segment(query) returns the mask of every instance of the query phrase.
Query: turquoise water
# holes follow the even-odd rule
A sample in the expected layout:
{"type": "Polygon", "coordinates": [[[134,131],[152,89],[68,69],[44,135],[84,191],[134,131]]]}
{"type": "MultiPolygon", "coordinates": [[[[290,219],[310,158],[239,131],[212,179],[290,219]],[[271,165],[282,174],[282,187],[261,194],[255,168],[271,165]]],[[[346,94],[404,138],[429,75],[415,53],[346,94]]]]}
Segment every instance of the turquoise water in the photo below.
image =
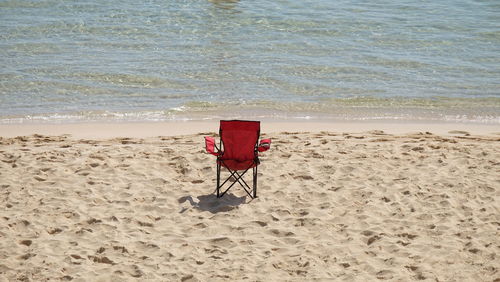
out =
{"type": "Polygon", "coordinates": [[[377,120],[382,119],[474,122],[500,124],[500,4],[499,0],[425,1],[246,1],[242,0],[144,1],[117,0],[101,1],[0,0],[0,123],[96,121],[150,121],[237,118],[377,120]]]}

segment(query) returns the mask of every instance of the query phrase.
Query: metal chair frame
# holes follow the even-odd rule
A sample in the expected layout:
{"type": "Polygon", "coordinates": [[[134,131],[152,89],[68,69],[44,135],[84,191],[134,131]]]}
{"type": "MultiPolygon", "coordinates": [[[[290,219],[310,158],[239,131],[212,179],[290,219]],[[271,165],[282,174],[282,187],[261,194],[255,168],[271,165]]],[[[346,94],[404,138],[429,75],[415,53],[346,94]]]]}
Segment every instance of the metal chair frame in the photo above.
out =
{"type": "Polygon", "coordinates": [[[223,160],[218,159],[217,164],[217,186],[216,188],[217,198],[220,198],[226,194],[226,192],[234,186],[234,184],[239,183],[245,191],[252,199],[257,197],[257,174],[258,170],[257,169],[258,165],[255,161],[251,163],[249,167],[241,173],[238,172],[238,170],[232,170],[226,166],[224,166],[229,172],[230,174],[224,182],[220,185],[221,179],[221,174],[222,164],[224,164],[223,160]],[[243,177],[249,170],[252,167],[253,175],[253,184],[251,189],[250,187],[243,177]],[[232,177],[235,179],[224,192],[220,193],[222,188],[232,177]]]}

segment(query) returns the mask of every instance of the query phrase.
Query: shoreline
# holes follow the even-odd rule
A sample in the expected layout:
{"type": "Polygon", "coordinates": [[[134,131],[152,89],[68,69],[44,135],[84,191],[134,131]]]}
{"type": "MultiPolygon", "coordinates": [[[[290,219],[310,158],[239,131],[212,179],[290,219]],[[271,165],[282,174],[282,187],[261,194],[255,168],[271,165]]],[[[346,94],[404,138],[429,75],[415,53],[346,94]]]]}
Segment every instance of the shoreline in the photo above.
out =
{"type": "MultiPolygon", "coordinates": [[[[201,133],[218,133],[219,121],[212,120],[210,121],[191,121],[157,122],[89,123],[35,124],[0,124],[0,136],[5,138],[37,134],[46,135],[69,135],[73,138],[92,138],[101,139],[121,137],[148,138],[146,137],[187,135],[201,133]]],[[[500,125],[461,123],[390,121],[366,121],[360,122],[352,121],[348,122],[342,121],[270,121],[262,120],[261,125],[261,133],[274,133],[286,131],[297,132],[320,132],[324,131],[352,133],[359,133],[377,130],[390,134],[404,134],[418,132],[428,132],[441,135],[500,135],[500,125]]]]}

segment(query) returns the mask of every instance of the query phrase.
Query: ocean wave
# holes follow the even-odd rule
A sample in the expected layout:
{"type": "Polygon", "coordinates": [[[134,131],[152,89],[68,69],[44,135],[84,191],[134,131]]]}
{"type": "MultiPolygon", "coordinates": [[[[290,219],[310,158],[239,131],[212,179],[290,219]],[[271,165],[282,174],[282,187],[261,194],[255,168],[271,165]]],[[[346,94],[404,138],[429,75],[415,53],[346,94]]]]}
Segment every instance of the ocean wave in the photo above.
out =
{"type": "Polygon", "coordinates": [[[302,102],[246,101],[230,102],[190,101],[178,106],[160,110],[126,111],[85,111],[61,113],[45,113],[33,115],[18,115],[0,117],[0,123],[54,123],[77,122],[148,122],[200,120],[235,119],[305,120],[343,120],[350,121],[391,120],[457,122],[464,122],[494,124],[500,124],[500,98],[454,99],[443,97],[435,97],[431,99],[415,98],[384,99],[369,97],[357,97],[359,98],[336,99],[326,99],[321,102],[312,103],[302,102]]]}

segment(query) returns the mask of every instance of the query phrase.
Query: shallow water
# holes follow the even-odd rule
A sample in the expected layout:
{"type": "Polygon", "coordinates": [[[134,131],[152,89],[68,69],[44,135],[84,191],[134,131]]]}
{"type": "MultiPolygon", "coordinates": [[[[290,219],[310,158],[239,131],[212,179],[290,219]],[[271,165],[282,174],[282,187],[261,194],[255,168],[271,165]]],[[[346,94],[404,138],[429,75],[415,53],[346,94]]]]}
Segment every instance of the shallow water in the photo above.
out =
{"type": "Polygon", "coordinates": [[[374,3],[358,1],[176,1],[44,1],[28,1],[14,0],[0,3],[0,123],[40,121],[54,122],[106,120],[146,121],[224,118],[333,119],[359,120],[396,119],[481,122],[500,124],[500,3],[496,1],[378,1],[374,3]]]}

